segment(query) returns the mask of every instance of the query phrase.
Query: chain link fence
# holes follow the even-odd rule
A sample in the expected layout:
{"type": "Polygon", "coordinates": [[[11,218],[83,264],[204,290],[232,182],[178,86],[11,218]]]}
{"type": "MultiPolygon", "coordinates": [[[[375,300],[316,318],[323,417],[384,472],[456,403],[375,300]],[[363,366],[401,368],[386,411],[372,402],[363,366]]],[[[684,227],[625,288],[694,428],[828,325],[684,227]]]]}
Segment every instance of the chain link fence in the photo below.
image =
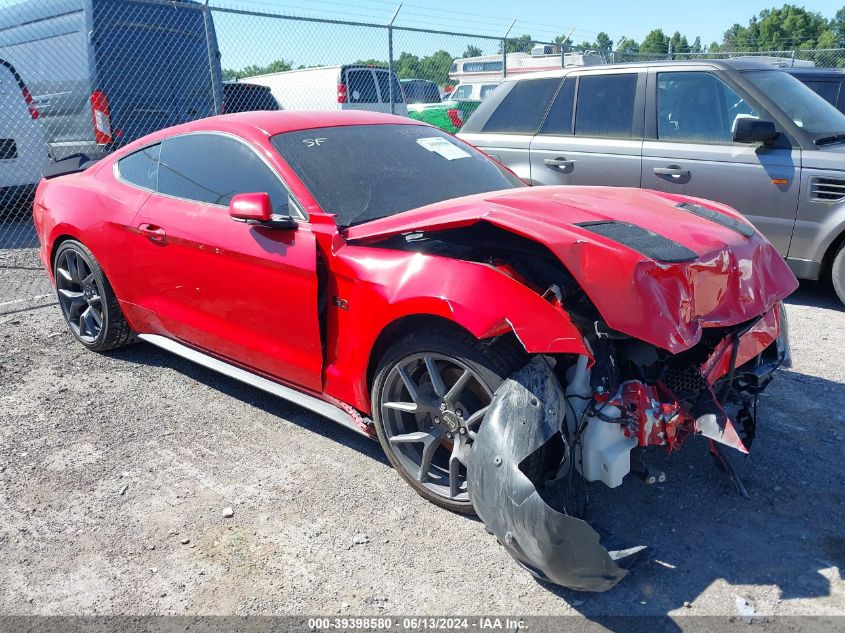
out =
{"type": "Polygon", "coordinates": [[[203,0],[0,0],[0,313],[17,310],[26,302],[51,300],[51,290],[39,263],[37,238],[32,223],[33,194],[44,164],[79,153],[94,156],[109,152],[158,129],[204,117],[247,110],[360,109],[389,112],[424,120],[454,133],[506,74],[526,73],[572,65],[674,58],[761,56],[785,65],[845,66],[845,49],[703,54],[673,53],[650,55],[580,50],[540,41],[369,23],[355,20],[354,12],[338,11],[339,20],[299,17],[203,0]]]}

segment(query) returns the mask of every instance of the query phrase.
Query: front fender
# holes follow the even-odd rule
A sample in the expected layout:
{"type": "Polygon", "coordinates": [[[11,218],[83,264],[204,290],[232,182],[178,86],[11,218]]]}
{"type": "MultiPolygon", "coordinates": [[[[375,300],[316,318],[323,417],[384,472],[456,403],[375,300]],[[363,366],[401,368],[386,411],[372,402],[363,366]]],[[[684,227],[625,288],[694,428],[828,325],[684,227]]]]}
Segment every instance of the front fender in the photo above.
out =
{"type": "Polygon", "coordinates": [[[331,275],[329,291],[346,309],[332,308],[328,321],[325,392],[367,413],[371,413],[367,380],[367,370],[374,345],[382,331],[392,323],[409,316],[426,315],[444,318],[462,327],[479,339],[485,339],[513,332],[528,353],[559,353],[588,354],[581,334],[561,307],[544,299],[532,290],[494,267],[484,264],[418,253],[410,253],[370,247],[345,246],[330,263],[331,275]]]}

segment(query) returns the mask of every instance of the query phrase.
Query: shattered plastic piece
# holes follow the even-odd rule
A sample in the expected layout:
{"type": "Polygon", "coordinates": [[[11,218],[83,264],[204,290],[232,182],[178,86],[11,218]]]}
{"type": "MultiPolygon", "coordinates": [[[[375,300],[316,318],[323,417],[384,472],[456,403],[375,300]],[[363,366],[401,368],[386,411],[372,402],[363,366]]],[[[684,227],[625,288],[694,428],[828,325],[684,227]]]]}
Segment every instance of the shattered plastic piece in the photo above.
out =
{"type": "Polygon", "coordinates": [[[530,470],[525,461],[531,456],[532,469],[544,459],[534,460],[534,454],[560,434],[564,415],[564,394],[547,361],[542,357],[534,357],[530,363],[514,374],[499,387],[485,417],[469,457],[468,478],[469,493],[478,516],[496,536],[511,556],[538,578],[576,590],[589,591],[605,591],[616,585],[627,573],[625,568],[644,551],[645,547],[619,548],[610,553],[600,543],[600,535],[583,520],[559,512],[546,503],[538,490],[546,482],[533,482],[522,468],[530,470]]]}

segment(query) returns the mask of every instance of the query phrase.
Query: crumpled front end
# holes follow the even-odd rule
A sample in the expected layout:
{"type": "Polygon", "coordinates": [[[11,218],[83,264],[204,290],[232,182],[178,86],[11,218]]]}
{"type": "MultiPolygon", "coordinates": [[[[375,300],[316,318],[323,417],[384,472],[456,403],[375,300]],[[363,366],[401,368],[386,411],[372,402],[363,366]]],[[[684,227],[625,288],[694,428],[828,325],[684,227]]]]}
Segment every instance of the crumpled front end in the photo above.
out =
{"type": "MultiPolygon", "coordinates": [[[[785,315],[780,303],[774,309],[738,325],[720,328],[706,328],[699,343],[677,355],[624,334],[586,336],[593,357],[534,356],[529,364],[506,380],[496,393],[470,453],[468,488],[475,510],[511,555],[536,577],[577,590],[605,591],[623,578],[630,563],[641,555],[646,546],[605,548],[596,532],[582,519],[577,488],[584,480],[616,487],[633,471],[647,483],[666,481],[666,474],[649,468],[645,459],[647,450],[659,447],[668,453],[681,449],[689,438],[698,434],[711,439],[711,451],[723,467],[731,465],[719,447],[728,446],[747,454],[756,430],[756,398],[769,382],[776,367],[789,360],[785,315]]],[[[737,478],[737,489],[745,491],[737,478]]]]}
{"type": "Polygon", "coordinates": [[[572,477],[573,452],[563,425],[566,405],[563,392],[547,359],[538,356],[501,385],[497,391],[473,446],[468,467],[468,489],[476,512],[513,557],[530,572],[540,579],[582,591],[603,591],[611,588],[628,573],[623,566],[644,548],[609,552],[600,542],[600,535],[583,520],[566,512],[566,508],[556,509],[543,497],[551,493],[555,481],[572,477]]]}

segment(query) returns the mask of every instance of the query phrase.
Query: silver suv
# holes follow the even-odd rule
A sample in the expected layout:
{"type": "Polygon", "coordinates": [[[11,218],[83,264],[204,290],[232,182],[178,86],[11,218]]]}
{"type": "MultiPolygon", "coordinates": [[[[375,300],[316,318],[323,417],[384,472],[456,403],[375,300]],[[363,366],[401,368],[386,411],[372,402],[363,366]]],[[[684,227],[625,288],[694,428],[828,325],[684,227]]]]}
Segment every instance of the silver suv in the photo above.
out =
{"type": "Polygon", "coordinates": [[[639,187],[721,201],[744,213],[779,250],[799,278],[832,277],[838,297],[845,303],[845,116],[789,74],[752,60],[653,62],[567,69],[505,80],[464,125],[459,136],[503,162],[525,180],[536,185],[601,185],[639,187]]]}

